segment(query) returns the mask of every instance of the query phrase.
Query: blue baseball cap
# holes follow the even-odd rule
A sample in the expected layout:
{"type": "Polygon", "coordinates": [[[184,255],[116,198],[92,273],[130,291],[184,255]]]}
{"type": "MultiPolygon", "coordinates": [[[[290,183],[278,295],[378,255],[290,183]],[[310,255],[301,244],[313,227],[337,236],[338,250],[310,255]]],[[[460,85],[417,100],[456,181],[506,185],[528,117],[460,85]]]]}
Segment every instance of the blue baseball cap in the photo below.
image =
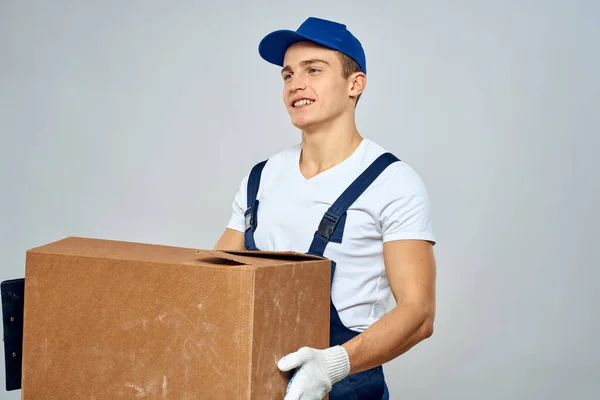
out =
{"type": "Polygon", "coordinates": [[[296,31],[288,30],[277,30],[266,35],[261,41],[258,48],[260,56],[266,61],[276,65],[283,66],[284,57],[288,47],[297,42],[304,41],[310,41],[333,50],[339,51],[355,60],[366,75],[366,57],[362,46],[360,42],[352,33],[347,30],[346,25],[332,21],[314,17],[309,17],[300,26],[296,31]]]}

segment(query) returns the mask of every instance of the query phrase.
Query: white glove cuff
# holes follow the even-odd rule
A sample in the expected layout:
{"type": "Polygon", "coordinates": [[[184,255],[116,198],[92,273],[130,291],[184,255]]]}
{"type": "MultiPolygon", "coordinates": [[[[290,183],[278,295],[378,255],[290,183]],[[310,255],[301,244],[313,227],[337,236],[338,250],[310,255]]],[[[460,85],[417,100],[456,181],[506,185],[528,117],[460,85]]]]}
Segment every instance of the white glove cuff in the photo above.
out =
{"type": "Polygon", "coordinates": [[[326,349],[324,353],[325,357],[325,360],[332,385],[342,380],[349,374],[350,370],[350,362],[348,354],[343,347],[338,345],[330,348],[326,349]]]}

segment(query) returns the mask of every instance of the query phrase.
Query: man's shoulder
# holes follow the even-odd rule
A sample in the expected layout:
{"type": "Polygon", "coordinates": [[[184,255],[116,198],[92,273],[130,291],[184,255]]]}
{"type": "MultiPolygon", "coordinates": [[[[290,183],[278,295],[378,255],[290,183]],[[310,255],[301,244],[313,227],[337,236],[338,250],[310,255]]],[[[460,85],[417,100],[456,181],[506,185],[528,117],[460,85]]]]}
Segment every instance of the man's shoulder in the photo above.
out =
{"type": "Polygon", "coordinates": [[[380,156],[385,153],[390,153],[396,157],[398,161],[392,163],[382,172],[380,177],[377,181],[378,186],[382,186],[386,190],[390,190],[395,193],[402,192],[406,193],[425,190],[424,182],[418,172],[407,162],[400,155],[388,150],[382,146],[372,141],[368,141],[364,159],[364,166],[367,167],[380,156]]]}
{"type": "Polygon", "coordinates": [[[301,144],[297,144],[288,146],[276,151],[271,153],[263,158],[262,160],[255,163],[254,165],[261,163],[265,163],[265,168],[270,167],[274,165],[284,163],[294,159],[298,157],[299,152],[301,148],[301,144]]]}
{"type": "Polygon", "coordinates": [[[271,154],[271,155],[267,160],[273,164],[281,162],[288,162],[297,159],[301,150],[301,143],[296,143],[296,144],[285,147],[271,154]]]}
{"type": "Polygon", "coordinates": [[[362,143],[363,149],[361,156],[361,163],[363,168],[367,167],[376,160],[380,156],[387,153],[391,154],[397,158],[401,163],[401,157],[393,151],[387,149],[373,140],[365,138],[362,143]]]}
{"type": "Polygon", "coordinates": [[[284,174],[288,174],[294,164],[294,162],[298,160],[298,156],[301,148],[301,144],[296,144],[284,148],[274,152],[253,163],[249,168],[246,175],[245,180],[249,180],[252,170],[256,167],[261,166],[259,175],[255,173],[256,178],[260,177],[261,182],[268,181],[284,174]]]}

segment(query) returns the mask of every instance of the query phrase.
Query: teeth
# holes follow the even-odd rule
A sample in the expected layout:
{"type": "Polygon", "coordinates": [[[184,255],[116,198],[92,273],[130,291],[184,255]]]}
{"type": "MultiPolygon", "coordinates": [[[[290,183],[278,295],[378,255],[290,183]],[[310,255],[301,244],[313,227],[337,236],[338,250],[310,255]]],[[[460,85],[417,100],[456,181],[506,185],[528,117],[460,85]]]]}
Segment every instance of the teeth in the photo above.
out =
{"type": "Polygon", "coordinates": [[[295,107],[308,105],[313,103],[315,101],[304,99],[297,101],[292,105],[295,107]]]}

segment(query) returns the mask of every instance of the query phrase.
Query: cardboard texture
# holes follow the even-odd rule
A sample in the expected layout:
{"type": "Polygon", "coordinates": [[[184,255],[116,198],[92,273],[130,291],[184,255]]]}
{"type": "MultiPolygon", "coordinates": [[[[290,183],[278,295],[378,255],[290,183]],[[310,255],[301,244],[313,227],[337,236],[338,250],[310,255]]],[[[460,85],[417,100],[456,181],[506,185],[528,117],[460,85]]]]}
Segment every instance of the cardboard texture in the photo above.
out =
{"type": "Polygon", "coordinates": [[[22,399],[158,399],[283,399],[289,376],[278,371],[276,363],[282,356],[303,346],[327,348],[329,337],[330,264],[328,260],[296,253],[238,252],[207,251],[167,246],[85,238],[71,237],[27,251],[26,257],[22,383],[22,399]]]}

